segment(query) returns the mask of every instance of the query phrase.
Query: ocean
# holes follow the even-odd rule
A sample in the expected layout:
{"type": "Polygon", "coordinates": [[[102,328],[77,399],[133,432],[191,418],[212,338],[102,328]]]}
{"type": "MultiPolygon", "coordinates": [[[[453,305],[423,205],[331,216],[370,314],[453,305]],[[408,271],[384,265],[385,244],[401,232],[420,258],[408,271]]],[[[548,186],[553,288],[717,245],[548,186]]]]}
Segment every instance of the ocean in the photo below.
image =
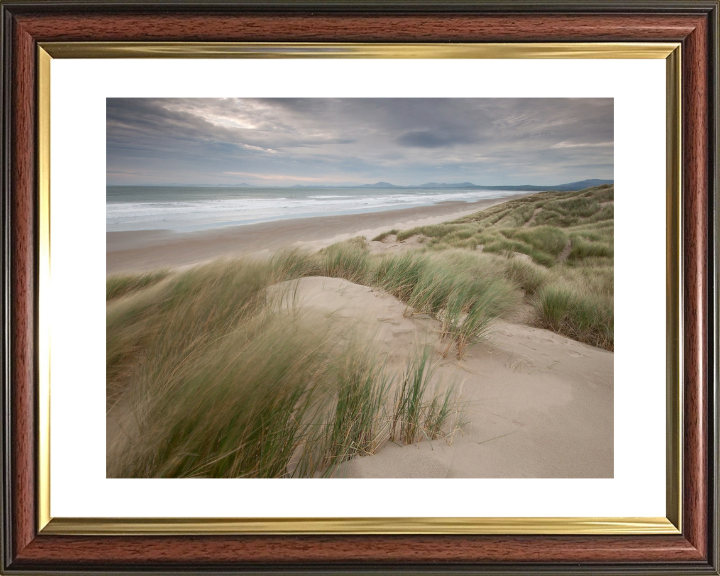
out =
{"type": "Polygon", "coordinates": [[[286,219],[386,211],[454,201],[470,202],[482,199],[505,197],[519,193],[515,191],[483,190],[338,188],[284,188],[106,186],[106,231],[169,230],[177,232],[187,232],[227,226],[242,225],[286,219]]]}

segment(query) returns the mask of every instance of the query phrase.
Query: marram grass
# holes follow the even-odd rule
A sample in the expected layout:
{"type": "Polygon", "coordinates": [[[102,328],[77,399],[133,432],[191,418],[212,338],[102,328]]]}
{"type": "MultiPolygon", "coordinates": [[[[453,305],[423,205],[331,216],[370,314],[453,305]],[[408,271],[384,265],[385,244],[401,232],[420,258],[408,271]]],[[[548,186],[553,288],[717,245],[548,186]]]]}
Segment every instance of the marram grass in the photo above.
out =
{"type": "MultiPolygon", "coordinates": [[[[398,241],[418,236],[427,239],[420,252],[406,253],[406,258],[418,259],[422,253],[434,253],[446,262],[457,251],[467,254],[465,270],[479,266],[491,271],[493,276],[506,279],[525,293],[527,303],[535,310],[535,324],[588,344],[612,350],[614,345],[613,277],[614,257],[614,188],[611,184],[575,192],[543,192],[503,203],[454,221],[397,232],[398,241]]],[[[445,324],[444,331],[448,333],[448,325],[457,324],[471,309],[461,310],[456,301],[448,297],[449,306],[439,312],[445,324]]],[[[458,337],[459,349],[464,345],[458,337]]]]}
{"type": "MultiPolygon", "coordinates": [[[[293,282],[281,284],[284,290],[267,290],[278,282],[332,269],[338,276],[373,278],[373,263],[350,242],[348,255],[343,246],[316,256],[287,251],[266,262],[225,260],[169,274],[161,280],[107,302],[107,391],[110,420],[121,422],[112,433],[122,436],[107,455],[108,477],[279,477],[332,475],[343,461],[377,452],[390,437],[391,409],[388,397],[392,382],[401,376],[388,373],[380,356],[369,344],[354,340],[346,346],[332,338],[326,318],[305,316],[300,308],[280,306],[292,296],[293,282]]],[[[435,406],[454,405],[454,396],[435,401],[435,406]]],[[[444,427],[445,420],[439,418],[432,430],[444,427]]]]}

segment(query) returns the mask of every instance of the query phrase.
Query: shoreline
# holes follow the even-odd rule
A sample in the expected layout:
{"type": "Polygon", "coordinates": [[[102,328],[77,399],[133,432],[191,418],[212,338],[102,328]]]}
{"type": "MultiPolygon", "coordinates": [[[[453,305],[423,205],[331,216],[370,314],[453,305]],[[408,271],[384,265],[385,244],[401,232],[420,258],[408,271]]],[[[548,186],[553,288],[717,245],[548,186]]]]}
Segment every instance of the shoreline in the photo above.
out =
{"type": "Polygon", "coordinates": [[[106,271],[108,275],[121,272],[140,271],[159,268],[185,266],[220,257],[267,253],[289,247],[317,250],[334,243],[356,236],[366,236],[369,240],[382,232],[395,228],[400,230],[425,225],[431,225],[459,218],[508,201],[531,195],[525,192],[507,197],[481,200],[469,203],[458,201],[396,210],[355,214],[292,219],[220,228],[194,232],[180,233],[163,230],[106,232],[106,271]]]}

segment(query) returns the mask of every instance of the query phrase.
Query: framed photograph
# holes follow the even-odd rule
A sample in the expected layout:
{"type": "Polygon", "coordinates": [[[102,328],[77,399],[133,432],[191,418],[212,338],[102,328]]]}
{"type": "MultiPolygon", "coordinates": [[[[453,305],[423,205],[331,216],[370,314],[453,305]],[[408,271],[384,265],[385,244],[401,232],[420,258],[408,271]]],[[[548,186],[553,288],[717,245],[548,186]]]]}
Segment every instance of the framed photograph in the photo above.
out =
{"type": "Polygon", "coordinates": [[[585,4],[383,3],[24,2],[2,1],[3,234],[3,573],[421,571],[717,574],[720,567],[717,504],[717,1],[585,4]]]}

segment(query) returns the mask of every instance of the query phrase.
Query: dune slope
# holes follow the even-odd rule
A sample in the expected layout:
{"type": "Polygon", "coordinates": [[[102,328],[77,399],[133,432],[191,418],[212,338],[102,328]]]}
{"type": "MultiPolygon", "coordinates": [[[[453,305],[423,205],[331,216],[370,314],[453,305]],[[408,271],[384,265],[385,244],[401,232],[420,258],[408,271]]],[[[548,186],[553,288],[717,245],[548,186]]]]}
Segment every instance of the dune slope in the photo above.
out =
{"type": "MultiPolygon", "coordinates": [[[[469,422],[453,439],[451,444],[441,439],[404,446],[388,443],[375,455],[355,458],[342,466],[336,476],[401,478],[412,477],[550,477],[587,478],[613,477],[613,353],[564,338],[546,330],[499,320],[489,339],[470,347],[463,360],[435,358],[438,363],[436,379],[445,384],[456,382],[462,384],[462,401],[466,403],[466,418],[469,422]]],[[[335,330],[341,336],[356,330],[369,330],[390,360],[389,367],[400,371],[418,343],[433,343],[439,351],[439,322],[426,316],[409,316],[406,305],[384,292],[336,278],[312,277],[299,280],[294,294],[295,304],[304,310],[318,312],[331,319],[335,330]]]]}

